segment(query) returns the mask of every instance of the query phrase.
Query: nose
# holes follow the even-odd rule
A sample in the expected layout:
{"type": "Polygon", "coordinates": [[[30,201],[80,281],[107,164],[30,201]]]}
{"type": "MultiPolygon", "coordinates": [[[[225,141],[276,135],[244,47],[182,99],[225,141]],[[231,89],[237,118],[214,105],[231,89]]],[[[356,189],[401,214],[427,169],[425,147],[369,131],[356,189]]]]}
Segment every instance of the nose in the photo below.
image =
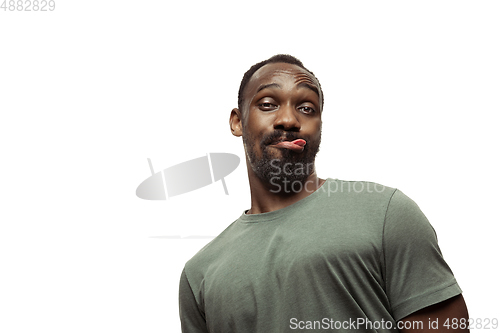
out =
{"type": "Polygon", "coordinates": [[[276,115],[274,122],[274,128],[289,131],[299,131],[301,126],[295,110],[293,107],[286,105],[281,105],[281,107],[277,110],[276,115]]]}

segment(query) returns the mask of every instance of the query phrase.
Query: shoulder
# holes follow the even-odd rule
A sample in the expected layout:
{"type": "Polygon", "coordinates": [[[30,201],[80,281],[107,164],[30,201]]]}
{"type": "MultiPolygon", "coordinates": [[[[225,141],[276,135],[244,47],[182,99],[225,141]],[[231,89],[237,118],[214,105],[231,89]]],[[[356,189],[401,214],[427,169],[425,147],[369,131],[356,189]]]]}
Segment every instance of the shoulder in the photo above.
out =
{"type": "Polygon", "coordinates": [[[325,191],[329,193],[328,197],[333,199],[344,207],[349,207],[357,212],[363,212],[373,217],[379,216],[383,223],[384,232],[399,232],[424,234],[427,236],[435,236],[435,232],[430,223],[415,201],[408,196],[401,190],[397,188],[384,185],[375,182],[365,181],[341,180],[335,179],[329,183],[325,191]]]}
{"type": "Polygon", "coordinates": [[[402,243],[405,247],[414,243],[418,244],[431,242],[437,245],[437,236],[434,229],[429,221],[416,202],[411,199],[400,190],[396,190],[391,197],[385,216],[385,224],[384,231],[386,240],[392,240],[393,243],[398,244],[402,243]]]}
{"type": "Polygon", "coordinates": [[[324,185],[326,186],[325,190],[331,193],[354,194],[378,194],[381,196],[393,195],[391,194],[397,189],[376,182],[360,180],[350,180],[332,179],[330,177],[324,185]]]}
{"type": "Polygon", "coordinates": [[[228,243],[232,241],[231,235],[238,226],[238,220],[234,220],[227,228],[211,241],[202,248],[190,259],[185,263],[185,272],[188,277],[189,278],[196,275],[203,275],[203,272],[207,270],[209,266],[221,258],[225,248],[227,248],[228,243]]]}
{"type": "Polygon", "coordinates": [[[322,187],[321,189],[331,201],[336,201],[348,206],[351,205],[355,205],[359,207],[364,206],[372,206],[374,205],[378,207],[382,206],[386,207],[394,194],[398,189],[378,183],[369,181],[350,180],[328,179],[322,187]]]}

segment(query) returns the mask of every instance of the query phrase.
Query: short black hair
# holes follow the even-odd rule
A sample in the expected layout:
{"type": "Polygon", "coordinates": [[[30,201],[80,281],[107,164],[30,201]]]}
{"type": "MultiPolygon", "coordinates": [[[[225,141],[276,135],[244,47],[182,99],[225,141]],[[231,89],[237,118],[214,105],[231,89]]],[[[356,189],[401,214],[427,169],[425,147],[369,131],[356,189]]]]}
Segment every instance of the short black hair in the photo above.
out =
{"type": "Polygon", "coordinates": [[[267,64],[272,63],[286,63],[296,65],[305,70],[309,73],[318,81],[319,87],[321,94],[321,109],[323,109],[324,99],[324,95],[319,81],[316,77],[313,72],[307,69],[300,60],[295,57],[288,54],[277,54],[268,59],[255,64],[245,73],[241,82],[238,94],[238,107],[241,113],[243,112],[242,107],[243,107],[244,91],[248,83],[255,72],[262,67],[267,64]]]}

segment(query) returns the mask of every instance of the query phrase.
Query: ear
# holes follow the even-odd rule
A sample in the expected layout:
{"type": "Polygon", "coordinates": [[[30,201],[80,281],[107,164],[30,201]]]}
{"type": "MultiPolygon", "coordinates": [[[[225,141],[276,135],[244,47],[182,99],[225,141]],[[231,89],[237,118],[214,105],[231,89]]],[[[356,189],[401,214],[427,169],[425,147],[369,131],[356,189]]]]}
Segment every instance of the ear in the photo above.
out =
{"type": "Polygon", "coordinates": [[[233,135],[238,137],[242,136],[242,118],[240,110],[238,108],[234,108],[231,112],[229,121],[231,132],[233,135]]]}

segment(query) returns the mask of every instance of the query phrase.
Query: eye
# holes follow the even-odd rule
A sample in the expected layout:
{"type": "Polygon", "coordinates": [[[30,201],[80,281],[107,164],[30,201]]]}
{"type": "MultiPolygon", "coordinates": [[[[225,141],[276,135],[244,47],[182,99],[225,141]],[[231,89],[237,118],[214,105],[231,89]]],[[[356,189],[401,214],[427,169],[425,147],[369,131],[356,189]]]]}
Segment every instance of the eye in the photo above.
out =
{"type": "Polygon", "coordinates": [[[312,107],[306,106],[301,106],[297,109],[302,112],[306,114],[310,114],[316,112],[312,107]]]}
{"type": "Polygon", "coordinates": [[[271,111],[276,109],[277,107],[278,106],[270,102],[263,102],[258,104],[259,109],[263,111],[271,111]]]}

